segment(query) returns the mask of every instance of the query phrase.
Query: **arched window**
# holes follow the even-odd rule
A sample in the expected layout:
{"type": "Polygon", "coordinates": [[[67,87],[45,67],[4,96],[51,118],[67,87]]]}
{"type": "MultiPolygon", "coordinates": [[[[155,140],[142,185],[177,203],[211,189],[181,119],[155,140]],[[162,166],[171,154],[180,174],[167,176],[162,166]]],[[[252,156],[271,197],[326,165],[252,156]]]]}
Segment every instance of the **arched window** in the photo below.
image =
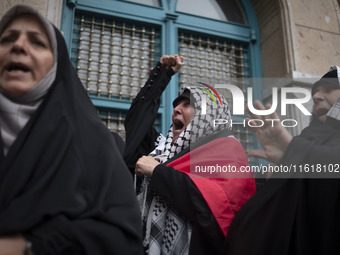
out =
{"type": "Polygon", "coordinates": [[[214,19],[222,21],[227,21],[234,22],[242,24],[246,24],[246,20],[241,7],[240,6],[238,1],[234,0],[178,0],[177,2],[176,11],[179,12],[195,15],[202,17],[214,19]]]}
{"type": "Polygon", "coordinates": [[[134,2],[136,3],[148,5],[158,7],[162,6],[161,5],[161,4],[159,0],[125,0],[129,2],[134,2]]]}
{"type": "MultiPolygon", "coordinates": [[[[68,0],[63,9],[63,17],[62,28],[70,50],[72,61],[100,116],[108,128],[125,137],[123,124],[126,113],[130,106],[131,102],[147,79],[150,70],[163,54],[174,54],[179,53],[185,57],[185,62],[178,76],[174,77],[163,96],[156,128],[163,133],[167,131],[171,123],[172,108],[168,107],[177,95],[179,86],[198,81],[210,84],[233,83],[237,79],[256,77],[261,77],[258,32],[255,16],[249,0],[177,0],[127,0],[123,1],[113,0],[68,0]]],[[[248,129],[239,124],[234,130],[246,150],[256,147],[253,137],[248,129]]],[[[255,97],[261,99],[262,87],[255,90],[255,97]]],[[[245,85],[236,84],[245,92],[245,85]]],[[[242,117],[234,117],[236,121],[243,119],[242,117]]]]}

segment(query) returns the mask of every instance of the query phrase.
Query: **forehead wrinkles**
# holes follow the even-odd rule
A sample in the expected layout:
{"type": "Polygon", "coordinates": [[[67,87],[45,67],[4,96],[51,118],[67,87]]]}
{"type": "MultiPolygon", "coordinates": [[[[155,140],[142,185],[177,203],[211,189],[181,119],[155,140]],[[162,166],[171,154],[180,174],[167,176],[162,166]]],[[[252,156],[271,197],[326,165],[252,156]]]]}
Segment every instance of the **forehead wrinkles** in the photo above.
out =
{"type": "Polygon", "coordinates": [[[36,17],[30,14],[26,14],[24,15],[18,16],[12,19],[8,24],[3,31],[3,33],[8,31],[13,32],[21,32],[24,28],[24,31],[32,34],[41,35],[48,39],[51,44],[50,39],[46,29],[40,20],[36,17]]]}

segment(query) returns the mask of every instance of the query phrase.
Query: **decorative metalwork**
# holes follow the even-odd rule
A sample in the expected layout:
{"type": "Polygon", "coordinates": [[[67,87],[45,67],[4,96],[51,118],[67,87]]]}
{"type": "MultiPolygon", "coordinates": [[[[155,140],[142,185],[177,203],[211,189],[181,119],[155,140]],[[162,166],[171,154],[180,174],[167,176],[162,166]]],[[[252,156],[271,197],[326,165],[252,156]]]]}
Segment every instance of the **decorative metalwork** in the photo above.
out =
{"type": "MultiPolygon", "coordinates": [[[[125,141],[126,135],[124,125],[124,123],[127,111],[122,111],[115,109],[97,107],[97,112],[99,116],[103,122],[104,125],[107,126],[110,131],[119,134],[125,141]]],[[[154,128],[159,132],[161,131],[160,129],[161,125],[160,120],[160,116],[158,116],[154,124],[154,128]]]]}
{"type": "MultiPolygon", "coordinates": [[[[107,17],[83,13],[76,13],[73,33],[71,59],[85,88],[90,96],[107,100],[118,100],[129,105],[147,79],[149,72],[159,58],[161,50],[160,38],[161,33],[160,27],[107,17]]],[[[247,51],[247,45],[222,38],[217,38],[200,34],[194,34],[190,32],[179,31],[178,43],[179,47],[179,53],[186,58],[179,75],[179,85],[195,83],[196,81],[205,82],[209,84],[217,84],[230,83],[239,86],[244,91],[246,87],[242,80],[249,77],[249,69],[247,51]]],[[[125,138],[124,121],[127,110],[116,109],[113,102],[112,107],[106,108],[97,107],[98,114],[108,128],[125,138]]],[[[237,128],[233,129],[246,150],[253,148],[250,131],[245,128],[237,128]]],[[[160,115],[155,124],[156,128],[161,131],[160,115]]]]}
{"type": "MultiPolygon", "coordinates": [[[[242,145],[245,151],[250,151],[248,150],[254,149],[255,144],[254,143],[254,135],[252,131],[248,128],[241,125],[233,125],[233,131],[235,135],[235,136],[242,145]]],[[[253,165],[257,163],[255,159],[254,161],[254,158],[248,158],[248,160],[249,164],[253,165]]]]}
{"type": "Polygon", "coordinates": [[[186,59],[180,71],[180,85],[194,83],[198,81],[210,84],[220,84],[229,83],[237,85],[243,90],[245,89],[243,83],[239,83],[244,78],[249,77],[249,70],[247,52],[247,47],[243,44],[230,41],[223,39],[215,38],[202,35],[195,35],[188,32],[181,32],[179,38],[179,52],[186,59]]]}
{"type": "MultiPolygon", "coordinates": [[[[194,34],[190,32],[183,31],[179,33],[178,43],[180,54],[186,58],[180,71],[180,76],[179,80],[180,86],[194,84],[197,82],[203,82],[214,86],[214,84],[232,84],[240,87],[246,95],[246,78],[249,78],[249,70],[247,50],[247,46],[241,43],[228,40],[200,34],[194,34]]],[[[251,131],[247,128],[241,128],[234,125],[233,130],[236,136],[243,146],[246,152],[254,146],[249,138],[251,135],[251,131]]],[[[231,94],[226,91],[218,91],[226,96],[230,106],[232,109],[232,99],[231,94]]]]}
{"type": "Polygon", "coordinates": [[[99,116],[102,120],[104,124],[105,125],[106,125],[111,132],[115,132],[118,134],[125,140],[125,133],[124,122],[126,114],[126,112],[123,112],[118,110],[114,110],[103,108],[97,108],[97,112],[99,116]]]}
{"type": "Polygon", "coordinates": [[[132,100],[137,94],[147,79],[150,70],[154,64],[155,60],[159,60],[160,34],[159,29],[155,27],[144,25],[138,25],[135,23],[106,18],[98,18],[88,15],[83,14],[76,15],[74,28],[73,39],[72,59],[78,74],[84,86],[90,95],[101,97],[124,99],[132,100]]]}
{"type": "MultiPolygon", "coordinates": [[[[116,19],[112,17],[98,17],[92,14],[76,13],[73,33],[71,58],[79,77],[88,93],[92,97],[98,97],[107,100],[120,100],[129,105],[146,81],[150,71],[160,56],[160,31],[158,27],[116,19]]],[[[125,139],[124,121],[126,112],[115,108],[114,102],[111,108],[101,108],[97,107],[98,114],[108,128],[122,136],[125,139]]],[[[158,120],[155,126],[159,128],[160,123],[158,120]]]]}

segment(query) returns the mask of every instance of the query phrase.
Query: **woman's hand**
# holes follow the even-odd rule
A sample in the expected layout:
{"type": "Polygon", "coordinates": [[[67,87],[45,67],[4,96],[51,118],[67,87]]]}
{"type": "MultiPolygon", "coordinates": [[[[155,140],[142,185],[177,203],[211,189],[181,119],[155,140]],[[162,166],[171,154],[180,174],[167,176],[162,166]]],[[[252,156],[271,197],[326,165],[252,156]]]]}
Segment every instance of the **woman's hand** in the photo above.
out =
{"type": "Polygon", "coordinates": [[[171,56],[167,55],[162,56],[160,60],[160,63],[167,68],[171,67],[175,73],[177,73],[181,67],[184,61],[184,60],[183,56],[180,56],[176,54],[171,56]]]}
{"type": "Polygon", "coordinates": [[[15,235],[11,236],[5,236],[0,238],[0,255],[24,255],[25,253],[26,246],[27,242],[23,236],[21,235],[15,235]]]}
{"type": "MultiPolygon", "coordinates": [[[[278,163],[283,156],[288,146],[292,139],[292,137],[288,131],[277,121],[271,121],[274,119],[279,119],[279,118],[276,112],[266,116],[262,116],[251,113],[248,108],[248,111],[252,119],[259,119],[263,121],[264,125],[261,127],[262,123],[258,121],[251,121],[250,123],[252,126],[249,126],[255,133],[260,143],[264,150],[252,150],[248,152],[248,156],[260,157],[274,163],[278,163]],[[253,126],[258,126],[260,127],[251,127],[253,126]]],[[[256,100],[254,103],[255,107],[260,110],[270,109],[271,105],[266,105],[266,108],[262,105],[260,101],[256,100]]],[[[249,119],[247,117],[246,122],[248,123],[249,119]]]]}
{"type": "Polygon", "coordinates": [[[143,156],[137,161],[136,165],[135,172],[137,175],[144,175],[150,178],[151,178],[154,170],[156,166],[160,164],[160,163],[150,156],[143,156]]]}

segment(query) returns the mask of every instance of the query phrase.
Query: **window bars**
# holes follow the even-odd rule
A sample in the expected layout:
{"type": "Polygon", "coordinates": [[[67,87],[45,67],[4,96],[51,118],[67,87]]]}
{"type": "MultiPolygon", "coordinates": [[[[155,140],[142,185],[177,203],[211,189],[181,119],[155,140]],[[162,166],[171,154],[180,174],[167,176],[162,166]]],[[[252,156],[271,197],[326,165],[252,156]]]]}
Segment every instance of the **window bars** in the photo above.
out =
{"type": "MultiPolygon", "coordinates": [[[[76,13],[73,32],[71,58],[79,76],[89,96],[115,102],[130,104],[148,78],[149,72],[158,60],[161,52],[160,36],[161,32],[159,27],[126,20],[120,20],[113,17],[99,17],[92,14],[82,13],[76,13]]],[[[226,39],[213,37],[180,30],[178,40],[179,53],[186,58],[179,74],[179,85],[192,84],[198,81],[207,83],[211,85],[227,83],[237,85],[245,92],[244,79],[249,77],[249,71],[247,45],[226,39]]],[[[124,122],[126,113],[126,109],[117,109],[113,103],[111,107],[97,107],[98,114],[108,128],[125,138],[124,122]]],[[[234,131],[236,136],[247,151],[253,147],[252,136],[247,128],[235,126],[234,131]]],[[[156,128],[160,131],[160,115],[155,124],[156,128]]],[[[230,106],[232,106],[231,95],[226,95],[229,99],[230,106]]]]}
{"type": "Polygon", "coordinates": [[[73,41],[72,56],[73,63],[75,64],[77,72],[82,82],[89,94],[101,97],[124,99],[132,100],[137,94],[142,86],[148,78],[148,74],[154,63],[159,58],[160,36],[159,29],[153,26],[141,25],[131,22],[112,19],[99,18],[83,15],[76,15],[73,41]]]}
{"type": "Polygon", "coordinates": [[[97,112],[99,116],[102,120],[105,126],[106,125],[110,131],[118,133],[125,141],[125,136],[126,136],[124,127],[124,123],[126,112],[119,111],[110,109],[101,108],[97,108],[97,112]]]}
{"type": "MultiPolygon", "coordinates": [[[[134,22],[124,21],[112,18],[97,17],[92,14],[76,13],[73,32],[71,58],[79,77],[83,84],[89,95],[109,100],[120,100],[129,104],[137,94],[148,78],[149,72],[160,56],[160,32],[159,28],[134,22]]],[[[114,104],[112,108],[105,108],[97,107],[97,112],[104,123],[110,130],[119,133],[125,140],[125,132],[123,124],[125,119],[126,111],[118,109],[114,109],[114,104]]],[[[159,128],[160,123],[158,120],[155,125],[159,128]]]]}
{"type": "MultiPolygon", "coordinates": [[[[127,112],[128,111],[123,111],[116,109],[111,109],[99,107],[97,107],[97,112],[99,116],[103,122],[104,125],[108,127],[108,128],[111,132],[115,132],[117,133],[125,140],[126,135],[124,126],[124,122],[127,112]]],[[[160,131],[161,124],[160,121],[161,117],[159,116],[158,116],[154,124],[154,128],[159,131],[160,131]]]]}
{"type": "MultiPolygon", "coordinates": [[[[180,70],[180,76],[179,80],[180,86],[194,84],[197,82],[203,82],[213,86],[216,84],[231,84],[240,87],[245,94],[246,88],[246,78],[249,78],[249,69],[247,51],[246,45],[225,39],[216,38],[211,36],[200,35],[185,31],[181,31],[179,34],[178,42],[180,54],[184,56],[185,60],[181,69],[180,70]]],[[[239,124],[233,126],[233,130],[237,139],[241,142],[245,150],[247,151],[253,147],[252,135],[250,130],[239,124]]],[[[226,91],[218,91],[225,95],[229,103],[230,108],[232,108],[232,99],[231,94],[226,91]]]]}
{"type": "Polygon", "coordinates": [[[198,81],[207,83],[212,85],[216,84],[231,83],[239,85],[243,91],[245,89],[243,83],[240,83],[241,80],[248,77],[249,70],[247,54],[247,47],[242,44],[222,39],[200,35],[195,35],[189,32],[180,32],[179,39],[179,53],[186,59],[180,72],[180,84],[190,83],[194,83],[198,81]]]}

